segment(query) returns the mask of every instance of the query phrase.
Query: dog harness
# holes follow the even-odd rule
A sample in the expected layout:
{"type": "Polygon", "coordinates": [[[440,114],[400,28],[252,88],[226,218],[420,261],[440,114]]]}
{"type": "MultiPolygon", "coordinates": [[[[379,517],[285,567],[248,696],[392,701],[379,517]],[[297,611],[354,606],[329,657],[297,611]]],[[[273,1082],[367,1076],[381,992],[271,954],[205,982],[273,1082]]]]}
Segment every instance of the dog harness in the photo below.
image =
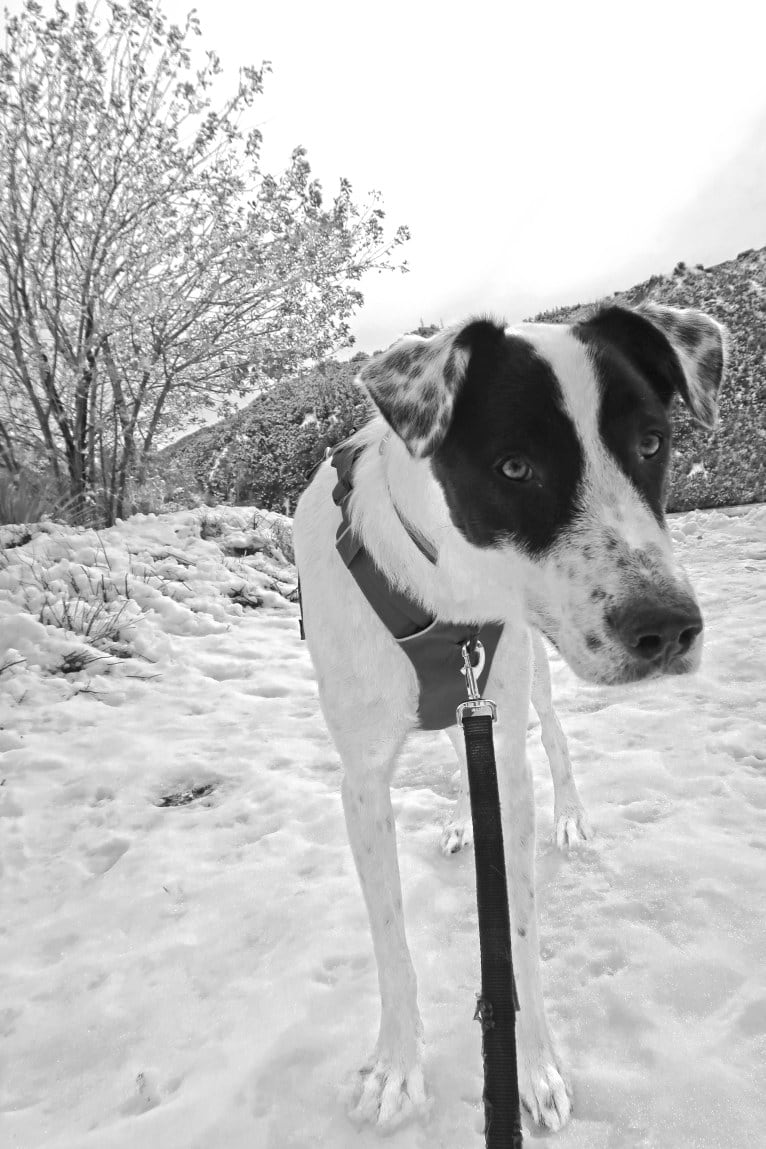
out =
{"type": "MultiPolygon", "coordinates": [[[[413,664],[419,684],[418,718],[421,729],[440,730],[455,725],[456,708],[465,698],[465,680],[462,673],[461,647],[467,640],[473,645],[479,638],[485,653],[484,673],[488,674],[503,628],[499,622],[483,624],[441,621],[432,617],[411,598],[392,585],[376,565],[352,527],[349,515],[349,500],[353,487],[353,469],[364,447],[351,443],[343,443],[333,449],[331,463],[339,475],[332,496],[342,515],[336,538],[336,549],[373,609],[413,664]]],[[[436,557],[426,540],[402,518],[402,523],[416,546],[433,564],[436,557]]]]}

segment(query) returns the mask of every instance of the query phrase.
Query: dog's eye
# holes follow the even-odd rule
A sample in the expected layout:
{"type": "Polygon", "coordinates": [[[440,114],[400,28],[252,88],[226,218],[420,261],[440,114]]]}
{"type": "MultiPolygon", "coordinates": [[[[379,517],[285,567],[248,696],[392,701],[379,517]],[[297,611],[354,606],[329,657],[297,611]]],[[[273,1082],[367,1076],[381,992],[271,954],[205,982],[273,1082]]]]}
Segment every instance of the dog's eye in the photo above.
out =
{"type": "Polygon", "coordinates": [[[650,458],[656,455],[659,451],[663,442],[663,437],[656,433],[649,433],[642,438],[639,444],[639,454],[644,458],[650,458]]]}
{"type": "Polygon", "coordinates": [[[514,456],[504,460],[500,465],[499,469],[504,476],[509,479],[516,482],[524,482],[528,481],[532,478],[533,474],[532,468],[523,458],[514,456]]]}

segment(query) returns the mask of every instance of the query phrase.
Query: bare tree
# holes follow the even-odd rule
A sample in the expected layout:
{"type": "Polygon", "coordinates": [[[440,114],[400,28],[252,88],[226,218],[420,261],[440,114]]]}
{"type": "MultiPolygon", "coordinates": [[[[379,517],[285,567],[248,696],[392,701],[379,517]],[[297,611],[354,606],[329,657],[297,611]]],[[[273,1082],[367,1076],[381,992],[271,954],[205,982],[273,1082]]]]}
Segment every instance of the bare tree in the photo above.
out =
{"type": "Polygon", "coordinates": [[[43,452],[53,473],[82,507],[100,496],[107,521],[125,513],[128,479],[142,472],[157,437],[170,426],[185,424],[238,391],[242,393],[307,359],[319,358],[349,340],[349,319],[362,300],[357,281],[367,269],[394,267],[394,250],[408,238],[404,227],[387,238],[378,196],[357,204],[347,180],[327,205],[302,148],[295,148],[285,171],[276,176],[261,172],[259,129],[243,127],[270,65],[241,69],[236,93],[215,111],[210,93],[221,66],[212,51],[195,70],[188,43],[200,31],[193,13],[181,30],[142,0],[91,7],[80,2],[70,14],[58,3],[49,19],[34,0],[27,0],[20,15],[6,17],[6,42],[0,57],[0,463],[13,470],[25,448],[43,452]]]}

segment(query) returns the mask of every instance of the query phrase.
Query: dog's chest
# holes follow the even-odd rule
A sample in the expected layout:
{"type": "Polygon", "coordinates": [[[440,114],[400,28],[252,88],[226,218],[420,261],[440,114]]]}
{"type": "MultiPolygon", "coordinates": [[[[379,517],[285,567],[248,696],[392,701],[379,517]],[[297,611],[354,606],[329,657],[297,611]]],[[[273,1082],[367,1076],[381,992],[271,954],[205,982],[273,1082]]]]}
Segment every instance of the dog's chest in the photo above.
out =
{"type": "Polygon", "coordinates": [[[486,681],[503,629],[500,623],[485,623],[479,627],[475,623],[440,620],[427,613],[411,598],[394,586],[377,567],[352,527],[348,512],[348,502],[353,486],[353,470],[362,448],[350,443],[341,445],[333,451],[332,464],[339,476],[332,498],[342,513],[336,537],[336,548],[361,592],[413,665],[418,681],[418,723],[421,729],[430,730],[446,729],[456,723],[456,707],[466,699],[461,648],[466,641],[479,638],[484,648],[485,660],[482,678],[486,681]]]}

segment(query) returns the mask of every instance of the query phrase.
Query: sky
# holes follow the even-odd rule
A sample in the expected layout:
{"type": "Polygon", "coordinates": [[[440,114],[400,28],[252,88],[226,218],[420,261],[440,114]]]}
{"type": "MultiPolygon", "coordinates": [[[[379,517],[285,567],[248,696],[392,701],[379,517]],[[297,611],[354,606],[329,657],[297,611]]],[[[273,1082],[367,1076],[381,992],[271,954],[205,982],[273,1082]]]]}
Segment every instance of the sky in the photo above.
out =
{"type": "MultiPolygon", "coordinates": [[[[766,75],[762,55],[766,32],[766,6],[747,0],[711,5],[708,0],[648,0],[638,3],[495,3],[479,0],[464,4],[390,0],[384,5],[334,0],[244,5],[230,0],[196,0],[205,47],[215,48],[232,80],[239,65],[271,60],[273,71],[253,112],[264,133],[264,164],[274,170],[284,166],[294,145],[303,144],[328,196],[346,175],[360,198],[373,188],[381,192],[391,229],[405,222],[413,235],[406,247],[409,274],[374,274],[363,283],[366,305],[353,323],[358,349],[372,351],[422,322],[451,322],[488,310],[513,323],[546,306],[589,301],[684,262],[710,265],[766,243],[766,75]]],[[[187,0],[164,0],[164,11],[180,23],[191,5],[187,0]]]]}

